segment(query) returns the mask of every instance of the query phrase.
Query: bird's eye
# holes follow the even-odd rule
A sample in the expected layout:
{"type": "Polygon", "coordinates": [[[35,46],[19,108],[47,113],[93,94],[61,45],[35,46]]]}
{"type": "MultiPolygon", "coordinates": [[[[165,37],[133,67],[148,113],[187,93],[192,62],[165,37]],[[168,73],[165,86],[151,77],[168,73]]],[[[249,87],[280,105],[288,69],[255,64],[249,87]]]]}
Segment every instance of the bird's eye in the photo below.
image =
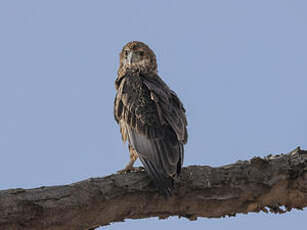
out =
{"type": "Polygon", "coordinates": [[[143,51],[139,51],[139,54],[141,57],[144,56],[144,52],[143,51]]]}
{"type": "Polygon", "coordinates": [[[127,58],[128,54],[128,50],[125,50],[125,55],[127,58]]]}

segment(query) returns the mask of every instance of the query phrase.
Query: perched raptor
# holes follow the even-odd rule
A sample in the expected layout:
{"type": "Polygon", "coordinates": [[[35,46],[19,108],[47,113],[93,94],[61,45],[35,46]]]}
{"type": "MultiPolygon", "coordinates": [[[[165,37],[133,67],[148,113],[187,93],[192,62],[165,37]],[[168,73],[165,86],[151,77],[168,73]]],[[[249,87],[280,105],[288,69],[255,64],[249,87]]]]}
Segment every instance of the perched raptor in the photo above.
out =
{"type": "Polygon", "coordinates": [[[137,41],[133,41],[126,44],[123,48],[120,54],[120,64],[117,77],[115,82],[115,86],[117,91],[114,103],[114,117],[120,127],[120,131],[124,142],[128,140],[128,144],[130,155],[130,161],[124,170],[119,171],[122,172],[134,171],[133,165],[136,159],[139,157],[147,173],[162,193],[170,196],[173,186],[174,178],[180,173],[183,162],[184,153],[184,149],[183,145],[187,142],[187,121],[184,107],[174,91],[171,90],[161,78],[157,75],[157,64],[155,54],[146,44],[137,41]]]}

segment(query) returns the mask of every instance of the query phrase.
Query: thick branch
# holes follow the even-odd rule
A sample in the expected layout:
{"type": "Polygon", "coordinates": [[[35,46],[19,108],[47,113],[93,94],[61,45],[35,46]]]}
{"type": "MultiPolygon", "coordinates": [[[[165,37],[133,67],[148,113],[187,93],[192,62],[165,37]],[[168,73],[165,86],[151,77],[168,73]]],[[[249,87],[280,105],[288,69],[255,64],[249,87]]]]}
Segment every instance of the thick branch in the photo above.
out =
{"type": "Polygon", "coordinates": [[[43,187],[32,189],[13,189],[0,191],[0,229],[69,230],[81,230],[93,228],[129,218],[133,219],[155,217],[165,218],[169,216],[183,216],[193,220],[199,217],[219,217],[240,213],[257,212],[262,211],[266,212],[283,213],[294,208],[302,209],[307,206],[307,152],[298,148],[290,153],[265,157],[264,159],[256,157],[248,161],[240,161],[234,164],[216,168],[205,166],[191,166],[183,169],[181,178],[176,182],[173,196],[167,199],[160,195],[152,185],[144,172],[121,175],[116,174],[102,178],[93,178],[73,184],[60,186],[43,187]]]}

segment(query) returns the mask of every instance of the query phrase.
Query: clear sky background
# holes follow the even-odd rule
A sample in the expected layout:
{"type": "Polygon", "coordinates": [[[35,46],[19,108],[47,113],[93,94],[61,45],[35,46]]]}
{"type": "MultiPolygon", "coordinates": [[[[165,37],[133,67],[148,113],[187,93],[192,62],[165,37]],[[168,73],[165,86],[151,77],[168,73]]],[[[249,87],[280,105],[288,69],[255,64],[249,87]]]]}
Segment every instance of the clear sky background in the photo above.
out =
{"type": "MultiPolygon", "coordinates": [[[[30,188],[45,185],[67,184],[88,178],[106,176],[124,167],[128,161],[127,147],[121,142],[119,129],[113,117],[114,82],[119,61],[119,52],[124,44],[132,40],[140,40],[150,45],[157,55],[160,75],[179,96],[187,109],[189,138],[186,148],[184,165],[206,165],[217,166],[268,154],[288,152],[298,146],[307,149],[307,107],[307,0],[266,0],[248,1],[244,0],[180,1],[144,1],[140,0],[104,1],[55,1],[27,1],[1,0],[0,5],[0,189],[21,187],[30,188]]],[[[186,229],[279,229],[306,228],[307,210],[303,210],[282,215],[255,214],[241,215],[232,218],[212,219],[201,218],[193,222],[175,217],[164,220],[154,218],[142,220],[128,220],[124,223],[115,223],[103,229],[147,229],[165,228],[186,229]]]]}

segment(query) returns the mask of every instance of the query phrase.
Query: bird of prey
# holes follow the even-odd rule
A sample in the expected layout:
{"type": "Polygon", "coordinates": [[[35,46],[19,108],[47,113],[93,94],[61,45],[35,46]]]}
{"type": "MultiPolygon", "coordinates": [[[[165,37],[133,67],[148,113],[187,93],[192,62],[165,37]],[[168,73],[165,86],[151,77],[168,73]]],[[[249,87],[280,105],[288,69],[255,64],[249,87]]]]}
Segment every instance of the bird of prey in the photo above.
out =
{"type": "Polygon", "coordinates": [[[158,75],[157,70],[157,63],[155,54],[146,44],[137,41],[133,41],[126,44],[123,48],[120,54],[120,64],[117,77],[115,81],[115,86],[117,91],[114,103],[114,115],[116,122],[119,124],[123,142],[128,141],[128,146],[130,154],[130,160],[125,169],[119,172],[123,173],[135,170],[133,165],[137,158],[139,157],[144,167],[145,171],[163,194],[171,195],[173,187],[174,178],[179,175],[183,163],[184,153],[184,149],[183,145],[187,142],[187,121],[183,105],[177,96],[158,75]]]}

